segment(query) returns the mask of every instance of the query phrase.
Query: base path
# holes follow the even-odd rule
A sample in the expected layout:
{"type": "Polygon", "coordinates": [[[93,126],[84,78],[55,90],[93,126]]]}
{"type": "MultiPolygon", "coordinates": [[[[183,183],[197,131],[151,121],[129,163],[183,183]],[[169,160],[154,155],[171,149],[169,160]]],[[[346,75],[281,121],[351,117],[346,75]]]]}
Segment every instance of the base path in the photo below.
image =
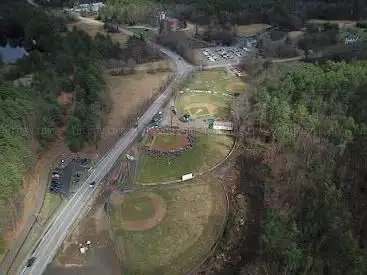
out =
{"type": "Polygon", "coordinates": [[[145,193],[145,194],[141,196],[148,197],[152,200],[154,206],[154,210],[155,212],[153,216],[153,217],[146,219],[143,220],[127,221],[121,223],[121,227],[126,230],[131,231],[141,231],[150,229],[154,227],[160,223],[163,219],[166,213],[166,204],[164,200],[159,196],[153,193],[145,193]]]}

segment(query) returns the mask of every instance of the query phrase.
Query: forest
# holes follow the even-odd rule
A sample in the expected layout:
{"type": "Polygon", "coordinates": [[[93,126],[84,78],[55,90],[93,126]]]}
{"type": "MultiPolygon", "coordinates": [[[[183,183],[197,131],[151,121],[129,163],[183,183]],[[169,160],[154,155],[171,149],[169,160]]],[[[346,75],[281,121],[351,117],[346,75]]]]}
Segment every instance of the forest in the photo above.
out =
{"type": "MultiPolygon", "coordinates": [[[[100,12],[104,18],[114,18],[125,23],[134,23],[143,20],[146,16],[157,15],[157,11],[163,9],[167,10],[169,16],[170,16],[200,24],[214,23],[223,25],[230,24],[235,24],[266,23],[271,25],[275,25],[284,29],[294,29],[300,27],[305,20],[312,18],[317,18],[331,20],[355,20],[364,19],[367,15],[367,3],[363,0],[321,0],[315,1],[293,0],[264,0],[260,1],[252,0],[248,1],[228,0],[214,0],[210,1],[202,0],[197,1],[187,0],[123,0],[105,0],[106,7],[100,12]]],[[[74,1],[65,1],[64,3],[69,4],[74,1]]],[[[60,0],[53,0],[60,4],[60,0]]]]}
{"type": "Polygon", "coordinates": [[[0,174],[1,178],[0,185],[0,236],[2,231],[16,222],[17,218],[16,214],[21,208],[18,192],[20,190],[24,174],[33,168],[38,154],[51,145],[54,140],[61,136],[65,136],[71,150],[78,150],[86,144],[97,140],[102,126],[106,98],[102,67],[102,61],[118,49],[119,45],[114,44],[110,38],[99,35],[93,40],[85,33],[76,29],[68,31],[66,25],[72,19],[59,12],[48,12],[17,1],[0,4],[0,12],[1,46],[10,45],[20,45],[27,49],[29,56],[18,61],[15,65],[1,64],[0,91],[0,157],[1,161],[0,174]],[[72,94],[73,99],[72,106],[65,106],[57,99],[61,93],[72,94]],[[32,81],[30,85],[14,85],[14,81],[28,75],[32,75],[32,81]],[[33,39],[37,44],[32,44],[33,39]]]}
{"type": "Polygon", "coordinates": [[[328,62],[322,65],[302,64],[279,79],[264,82],[256,92],[253,98],[255,136],[262,137],[266,148],[258,159],[246,155],[242,155],[242,172],[241,181],[250,199],[250,210],[255,212],[260,227],[260,233],[252,252],[253,259],[249,263],[238,263],[244,271],[253,263],[263,271],[242,274],[367,274],[367,203],[367,186],[366,182],[367,146],[366,104],[367,62],[328,62]],[[258,185],[251,185],[252,179],[257,179],[258,185]]]}

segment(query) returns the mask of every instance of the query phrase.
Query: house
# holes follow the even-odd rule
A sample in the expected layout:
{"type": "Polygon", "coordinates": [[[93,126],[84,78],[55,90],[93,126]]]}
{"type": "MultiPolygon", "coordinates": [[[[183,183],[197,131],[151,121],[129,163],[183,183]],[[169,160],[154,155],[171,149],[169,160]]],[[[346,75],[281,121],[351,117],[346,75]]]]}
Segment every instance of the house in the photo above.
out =
{"type": "Polygon", "coordinates": [[[350,44],[355,42],[359,40],[360,39],[359,35],[353,34],[349,34],[345,39],[345,44],[350,44]]]}
{"type": "Polygon", "coordinates": [[[223,130],[232,131],[233,129],[233,123],[230,121],[221,121],[217,120],[219,121],[214,121],[213,125],[213,129],[216,130],[223,130]]]}

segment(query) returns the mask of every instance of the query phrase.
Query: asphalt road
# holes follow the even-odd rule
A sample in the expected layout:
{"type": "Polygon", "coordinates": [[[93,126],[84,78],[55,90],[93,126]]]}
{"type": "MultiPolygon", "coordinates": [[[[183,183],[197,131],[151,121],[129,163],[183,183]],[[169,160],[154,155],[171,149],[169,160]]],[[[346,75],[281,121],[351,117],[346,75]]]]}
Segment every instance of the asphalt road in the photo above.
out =
{"type": "MultiPolygon", "coordinates": [[[[153,47],[160,50],[163,53],[168,56],[170,60],[175,67],[176,72],[176,76],[169,86],[151,106],[139,120],[138,127],[132,129],[122,137],[110,151],[98,162],[86,180],[81,186],[79,190],[71,196],[65,206],[58,211],[48,225],[37,246],[29,257],[36,257],[35,261],[31,267],[26,267],[26,262],[20,267],[19,274],[26,275],[24,274],[35,275],[42,274],[55,255],[58,249],[66,237],[72,226],[85,212],[87,204],[92,201],[101,181],[112,167],[119,157],[140,134],[153,117],[173,95],[174,87],[187,77],[189,73],[194,70],[193,66],[187,63],[177,54],[154,43],[148,42],[153,47]],[[93,188],[88,185],[94,180],[97,183],[93,188]]],[[[121,29],[122,32],[129,35],[134,33],[121,29]]],[[[88,19],[94,21],[95,24],[96,20],[88,19]]]]}

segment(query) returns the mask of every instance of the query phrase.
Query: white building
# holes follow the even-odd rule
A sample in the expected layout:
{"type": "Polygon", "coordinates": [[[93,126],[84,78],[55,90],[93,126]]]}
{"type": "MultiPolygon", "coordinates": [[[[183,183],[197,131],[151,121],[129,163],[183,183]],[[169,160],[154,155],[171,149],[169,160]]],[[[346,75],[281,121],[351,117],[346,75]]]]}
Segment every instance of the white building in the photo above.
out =
{"type": "Polygon", "coordinates": [[[97,12],[102,8],[104,7],[104,3],[100,2],[96,2],[98,3],[84,4],[80,4],[76,6],[72,9],[70,10],[77,12],[82,12],[80,11],[89,12],[97,12]]]}
{"type": "Polygon", "coordinates": [[[213,129],[216,130],[223,130],[232,131],[233,129],[233,123],[230,121],[214,121],[213,125],[213,129]]]}

